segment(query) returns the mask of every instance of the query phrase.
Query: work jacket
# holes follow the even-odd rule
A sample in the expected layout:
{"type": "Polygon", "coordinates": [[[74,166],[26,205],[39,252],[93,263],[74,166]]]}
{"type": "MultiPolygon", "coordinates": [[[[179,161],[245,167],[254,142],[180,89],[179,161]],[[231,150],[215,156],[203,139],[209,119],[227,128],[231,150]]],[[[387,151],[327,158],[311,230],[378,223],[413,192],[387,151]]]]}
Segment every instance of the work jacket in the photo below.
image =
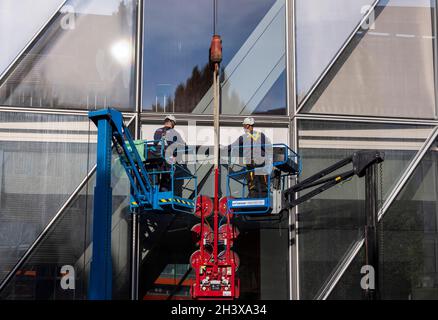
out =
{"type": "Polygon", "coordinates": [[[272,163],[272,145],[270,140],[264,133],[259,131],[254,130],[251,132],[246,132],[242,135],[234,142],[228,146],[228,151],[233,162],[236,163],[236,158],[238,158],[238,162],[242,164],[254,166],[270,166],[272,163]]]}
{"type": "Polygon", "coordinates": [[[164,127],[157,129],[154,134],[154,140],[156,145],[161,144],[159,143],[164,142],[164,146],[166,150],[169,146],[175,145],[176,146],[172,147],[173,152],[173,156],[175,156],[179,153],[184,151],[186,148],[185,146],[186,144],[184,140],[181,136],[178,131],[172,128],[167,127],[164,127]]]}

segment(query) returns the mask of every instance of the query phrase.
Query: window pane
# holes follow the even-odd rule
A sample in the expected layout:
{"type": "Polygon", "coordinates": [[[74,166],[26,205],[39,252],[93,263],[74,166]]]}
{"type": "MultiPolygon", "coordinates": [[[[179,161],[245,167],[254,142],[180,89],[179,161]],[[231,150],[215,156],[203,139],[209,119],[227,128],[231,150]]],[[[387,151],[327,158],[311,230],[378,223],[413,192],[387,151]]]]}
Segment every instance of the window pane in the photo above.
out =
{"type": "MultiPolygon", "coordinates": [[[[187,2],[174,0],[156,1],[148,0],[145,4],[145,16],[143,106],[143,111],[164,112],[212,113],[212,71],[208,64],[208,55],[213,27],[213,3],[199,0],[187,2]]],[[[222,83],[222,114],[264,114],[269,113],[286,114],[286,81],[284,76],[285,64],[285,0],[265,0],[261,1],[247,0],[238,1],[227,0],[219,2],[217,32],[222,36],[224,53],[222,83]]]]}
{"type": "Polygon", "coordinates": [[[2,48],[0,59],[0,74],[2,74],[6,68],[37,32],[47,21],[62,3],[62,0],[41,0],[37,1],[31,0],[2,0],[0,3],[0,41],[2,48]]]}
{"type": "Polygon", "coordinates": [[[31,48],[14,67],[0,87],[0,104],[14,106],[48,108],[93,109],[105,107],[113,107],[127,111],[135,110],[135,70],[134,66],[136,18],[136,8],[137,0],[115,0],[111,1],[95,0],[69,0],[31,48]]]}
{"type": "Polygon", "coordinates": [[[96,133],[87,117],[77,116],[0,112],[0,124],[1,128],[0,137],[0,235],[1,239],[0,270],[0,281],[7,275],[10,270],[34,241],[86,175],[95,160],[95,153],[96,133]]]}
{"type": "Polygon", "coordinates": [[[85,299],[87,288],[91,251],[87,250],[90,240],[90,235],[87,229],[91,222],[93,204],[92,199],[93,181],[89,182],[80,192],[72,203],[52,227],[49,233],[41,243],[36,247],[31,255],[0,294],[1,299],[18,300],[56,300],[85,299]],[[74,268],[74,289],[63,289],[60,281],[62,277],[61,270],[63,266],[70,266],[74,268]]]}
{"type": "MultiPolygon", "coordinates": [[[[21,300],[82,300],[87,298],[88,284],[92,250],[93,203],[94,197],[95,173],[68,207],[61,215],[45,237],[33,251],[29,257],[7,286],[0,294],[0,299],[21,300]],[[74,270],[74,288],[63,288],[61,284],[63,266],[71,266],[74,270]]],[[[112,225],[113,285],[113,299],[130,299],[130,253],[131,235],[130,231],[131,219],[129,204],[129,181],[114,151],[112,163],[113,212],[112,225]]]]}
{"type": "MultiPolygon", "coordinates": [[[[178,215],[174,217],[159,215],[144,217],[141,226],[141,235],[142,256],[140,282],[140,296],[144,299],[166,299],[173,293],[175,299],[190,299],[189,288],[194,279],[193,274],[189,274],[179,291],[174,292],[177,283],[181,280],[187,269],[191,254],[197,249],[192,239],[190,229],[201,221],[192,215],[178,215]]],[[[288,218],[284,217],[275,217],[270,221],[258,222],[248,221],[238,216],[234,222],[240,230],[240,234],[233,248],[240,258],[241,263],[238,273],[241,283],[241,299],[288,299],[289,292],[288,243],[288,218]]],[[[209,126],[195,126],[183,124],[176,128],[191,147],[195,145],[205,149],[213,144],[213,128],[209,126]]],[[[214,194],[214,181],[212,171],[212,164],[200,162],[195,170],[198,178],[198,193],[212,198],[214,194]]],[[[288,143],[289,128],[271,128],[262,126],[258,128],[262,131],[275,143],[288,143]]],[[[241,127],[226,126],[221,128],[221,139],[223,146],[233,142],[244,132],[241,127]]],[[[161,125],[146,124],[142,126],[143,139],[151,139],[156,128],[161,125]]],[[[225,196],[226,184],[226,174],[221,174],[221,193],[225,196]]],[[[223,167],[223,173],[227,169],[223,167]]]]}
{"type": "Polygon", "coordinates": [[[343,53],[334,67],[305,106],[303,112],[398,117],[425,118],[435,118],[434,57],[434,45],[435,33],[433,29],[434,12],[435,8],[431,1],[424,1],[406,2],[389,0],[380,2],[375,11],[375,23],[366,30],[360,30],[343,53]]]}
{"type": "MultiPolygon", "coordinates": [[[[438,244],[437,240],[438,230],[438,219],[436,211],[437,203],[437,172],[438,166],[437,141],[422,160],[405,186],[379,223],[378,233],[379,249],[379,285],[381,297],[387,300],[417,300],[438,299],[438,244]]],[[[360,269],[364,262],[363,248],[361,254],[356,257],[331,294],[329,299],[360,299],[364,297],[360,288],[360,269]]]]}
{"type": "MultiPolygon", "coordinates": [[[[299,206],[300,220],[299,243],[301,296],[305,299],[314,299],[347,251],[356,240],[363,236],[365,195],[365,181],[355,176],[350,180],[326,191],[299,206]]],[[[383,198],[386,199],[387,195],[430,133],[430,127],[353,123],[310,121],[299,121],[299,150],[303,163],[303,169],[302,180],[314,174],[351,155],[358,150],[377,149],[385,152],[385,161],[382,165],[383,183],[383,198]]],[[[332,174],[344,172],[352,169],[350,165],[332,174]]]]}
{"type": "Polygon", "coordinates": [[[393,204],[380,222],[381,226],[379,230],[383,230],[379,237],[381,250],[380,254],[381,266],[382,298],[387,299],[412,299],[416,300],[433,299],[438,299],[438,241],[437,191],[438,173],[438,157],[437,148],[438,142],[435,143],[420,163],[414,173],[393,204]]]}
{"type": "Polygon", "coordinates": [[[336,0],[332,1],[318,0],[296,0],[296,35],[297,57],[297,89],[298,101],[301,101],[341,48],[353,31],[359,24],[374,0],[336,0]]]}
{"type": "Polygon", "coordinates": [[[347,269],[342,277],[329,296],[327,300],[361,300],[366,298],[365,292],[361,287],[361,280],[364,275],[365,274],[361,274],[361,269],[365,264],[365,250],[363,246],[357,256],[353,260],[351,264],[347,269]]]}

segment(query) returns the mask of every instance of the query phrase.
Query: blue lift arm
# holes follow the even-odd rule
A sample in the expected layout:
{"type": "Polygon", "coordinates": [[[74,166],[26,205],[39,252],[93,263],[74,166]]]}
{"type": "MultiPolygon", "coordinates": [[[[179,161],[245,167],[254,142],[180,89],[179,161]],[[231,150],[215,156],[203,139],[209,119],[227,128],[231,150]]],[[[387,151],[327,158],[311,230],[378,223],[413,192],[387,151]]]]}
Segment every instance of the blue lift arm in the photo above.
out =
{"type": "Polygon", "coordinates": [[[112,272],[111,239],[112,202],[111,171],[112,141],[120,154],[121,152],[126,157],[121,157],[122,163],[127,173],[133,189],[132,194],[138,202],[146,205],[152,203],[151,198],[152,188],[145,168],[137,151],[128,129],[124,126],[122,114],[118,111],[113,109],[102,109],[104,110],[94,111],[89,113],[89,117],[96,125],[98,129],[96,184],[94,194],[93,237],[92,258],[90,272],[90,280],[88,292],[88,298],[92,300],[108,300],[112,298],[112,272]],[[131,149],[128,149],[127,142],[131,149]]]}
{"type": "MultiPolygon", "coordinates": [[[[111,221],[112,215],[111,161],[113,145],[119,155],[119,159],[127,174],[131,187],[131,209],[138,208],[139,212],[151,210],[189,213],[193,213],[195,209],[195,201],[175,195],[174,188],[169,191],[159,192],[159,186],[152,180],[159,172],[146,168],[129,131],[124,125],[122,114],[118,111],[112,108],[89,112],[89,117],[96,125],[98,129],[96,183],[94,197],[93,230],[93,246],[88,297],[93,300],[107,300],[112,298],[111,221]]],[[[178,180],[193,179],[195,185],[193,195],[197,198],[197,178],[186,169],[173,163],[170,170],[165,172],[171,176],[173,181],[178,180]],[[175,175],[177,167],[179,175],[175,175]]],[[[163,145],[158,157],[163,161],[165,160],[163,145]]],[[[154,141],[153,146],[157,147],[154,141]]]]}

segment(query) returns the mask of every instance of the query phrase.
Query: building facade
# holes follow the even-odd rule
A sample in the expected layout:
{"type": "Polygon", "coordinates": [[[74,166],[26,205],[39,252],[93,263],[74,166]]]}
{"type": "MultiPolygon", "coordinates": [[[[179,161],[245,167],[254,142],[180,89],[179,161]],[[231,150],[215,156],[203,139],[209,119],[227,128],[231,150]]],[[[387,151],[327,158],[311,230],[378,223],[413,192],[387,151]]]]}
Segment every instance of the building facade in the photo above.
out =
{"type": "MultiPolygon", "coordinates": [[[[97,131],[87,116],[89,110],[111,107],[123,112],[127,125],[137,139],[151,140],[155,129],[162,125],[164,114],[176,114],[177,128],[188,144],[206,148],[213,144],[212,75],[207,54],[214,30],[222,36],[224,53],[221,69],[221,144],[229,144],[242,133],[242,120],[250,114],[260,129],[275,143],[286,143],[300,154],[303,164],[301,180],[360,150],[379,150],[385,153],[385,162],[379,166],[379,288],[382,299],[438,299],[438,221],[437,14],[436,0],[219,0],[216,12],[212,1],[148,0],[0,0],[0,107],[0,299],[86,299],[91,254],[97,131]]],[[[365,200],[365,180],[355,177],[307,201],[288,213],[257,221],[242,219],[237,222],[240,233],[234,247],[240,258],[241,299],[363,299],[365,200]]],[[[112,172],[113,202],[112,230],[113,292],[114,299],[188,299],[193,276],[188,260],[195,249],[190,229],[199,221],[191,215],[133,215],[129,208],[129,183],[115,153],[112,172]]],[[[212,164],[201,161],[191,169],[198,175],[199,193],[213,197],[212,164]]],[[[222,190],[226,190],[226,179],[221,177],[222,190]]]]}

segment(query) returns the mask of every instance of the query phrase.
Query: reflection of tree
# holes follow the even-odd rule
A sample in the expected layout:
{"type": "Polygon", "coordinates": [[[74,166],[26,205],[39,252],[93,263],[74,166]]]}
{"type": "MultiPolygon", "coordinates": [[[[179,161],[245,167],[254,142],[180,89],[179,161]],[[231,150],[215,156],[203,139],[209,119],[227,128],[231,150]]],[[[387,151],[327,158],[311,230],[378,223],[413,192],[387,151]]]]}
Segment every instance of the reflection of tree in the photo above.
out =
{"type": "MultiPolygon", "coordinates": [[[[185,83],[180,83],[177,87],[174,94],[174,98],[169,98],[166,103],[165,110],[173,110],[174,107],[176,112],[185,112],[189,113],[193,111],[212,85],[213,79],[213,72],[210,65],[206,64],[200,71],[198,66],[196,66],[192,70],[191,76],[187,79],[185,83]]],[[[152,105],[152,110],[163,111],[163,105],[159,102],[152,105]]]]}
{"type": "MultiPolygon", "coordinates": [[[[192,70],[190,77],[184,82],[179,84],[176,88],[173,97],[166,97],[166,106],[163,105],[163,99],[159,99],[156,103],[152,104],[150,110],[156,112],[174,112],[172,111],[191,113],[202,99],[211,87],[213,80],[213,71],[210,64],[207,64],[200,70],[199,66],[195,66],[192,70]]],[[[242,114],[247,114],[249,110],[245,109],[246,103],[241,98],[238,92],[231,90],[222,90],[222,113],[232,114],[238,111],[242,114]]],[[[285,108],[283,107],[269,109],[265,106],[270,104],[263,99],[259,106],[251,112],[254,114],[279,114],[283,115],[285,108]]],[[[222,69],[220,81],[222,84],[225,79],[225,71],[222,69]]]]}
{"type": "Polygon", "coordinates": [[[191,112],[207,92],[212,85],[213,81],[213,71],[209,64],[206,64],[200,72],[197,66],[192,70],[192,74],[190,78],[186,81],[185,85],[181,84],[176,88],[175,95],[175,105],[178,106],[178,110],[182,112],[191,112]]]}

